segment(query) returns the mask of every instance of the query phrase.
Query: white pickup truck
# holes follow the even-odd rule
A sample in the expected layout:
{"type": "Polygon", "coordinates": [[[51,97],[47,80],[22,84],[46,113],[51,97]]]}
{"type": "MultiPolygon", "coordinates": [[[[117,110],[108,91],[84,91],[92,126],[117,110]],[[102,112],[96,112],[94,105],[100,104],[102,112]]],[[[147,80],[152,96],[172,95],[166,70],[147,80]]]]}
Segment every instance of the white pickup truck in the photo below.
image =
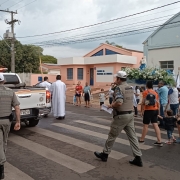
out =
{"type": "MultiPolygon", "coordinates": [[[[18,75],[19,74],[11,73],[3,73],[5,80],[5,86],[13,90],[15,93],[20,103],[21,117],[21,122],[25,122],[26,125],[30,127],[33,127],[37,125],[40,119],[41,115],[46,115],[50,113],[51,103],[51,93],[45,88],[40,88],[26,87],[25,83],[23,83],[18,75]]],[[[15,114],[13,110],[14,119],[15,121],[15,114]]]]}

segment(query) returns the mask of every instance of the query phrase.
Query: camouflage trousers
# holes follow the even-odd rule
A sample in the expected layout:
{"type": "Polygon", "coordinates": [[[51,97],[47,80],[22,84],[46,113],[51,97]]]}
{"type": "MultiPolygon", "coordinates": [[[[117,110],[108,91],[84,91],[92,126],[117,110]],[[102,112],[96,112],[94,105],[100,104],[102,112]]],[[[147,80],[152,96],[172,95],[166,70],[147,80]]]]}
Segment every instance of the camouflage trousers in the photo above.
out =
{"type": "Polygon", "coordinates": [[[105,146],[103,152],[107,154],[110,154],[112,148],[114,144],[116,139],[123,129],[125,131],[130,143],[131,148],[134,156],[142,156],[142,155],[141,151],[139,147],[139,143],[136,134],[134,124],[134,115],[132,112],[131,114],[127,114],[115,116],[111,124],[110,130],[107,141],[106,140],[105,146]]]}

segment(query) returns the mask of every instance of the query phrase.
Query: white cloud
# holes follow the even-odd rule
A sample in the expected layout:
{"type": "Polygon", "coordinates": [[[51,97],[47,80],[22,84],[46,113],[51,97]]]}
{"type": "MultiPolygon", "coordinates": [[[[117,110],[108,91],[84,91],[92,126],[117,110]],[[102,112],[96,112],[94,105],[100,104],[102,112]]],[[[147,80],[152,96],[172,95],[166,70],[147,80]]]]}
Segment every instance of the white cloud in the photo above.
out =
{"type": "MultiPolygon", "coordinates": [[[[21,24],[15,26],[16,37],[31,35],[40,34],[65,30],[96,23],[131,14],[149,9],[166,4],[170,3],[169,0],[159,1],[161,0],[90,0],[38,0],[33,3],[19,10],[15,18],[20,20],[21,24]]],[[[164,22],[171,16],[161,19],[157,19],[157,22],[148,20],[150,19],[157,18],[177,13],[180,9],[180,3],[175,5],[133,17],[128,18],[110,23],[71,32],[40,37],[20,39],[22,43],[31,43],[57,39],[68,39],[73,36],[72,40],[76,39],[79,35],[79,38],[85,38],[90,37],[82,34],[90,33],[115,27],[120,27],[115,29],[98,32],[90,36],[100,36],[106,33],[116,33],[135,29],[147,26],[148,24],[142,21],[149,21],[149,26],[150,25],[159,24],[164,22]]],[[[95,48],[102,42],[106,40],[112,41],[125,47],[141,50],[143,49],[142,43],[150,33],[127,36],[114,38],[107,38],[100,40],[91,42],[75,44],[71,44],[64,46],[44,48],[44,53],[59,57],[82,56],[91,50],[95,48]]],[[[8,27],[3,20],[7,18],[10,19],[10,14],[0,13],[0,35],[2,36],[8,27]]],[[[30,0],[25,0],[10,9],[11,10],[15,10],[30,2],[30,0]]],[[[11,0],[3,5],[1,8],[6,8],[20,1],[18,0],[11,0]]]]}

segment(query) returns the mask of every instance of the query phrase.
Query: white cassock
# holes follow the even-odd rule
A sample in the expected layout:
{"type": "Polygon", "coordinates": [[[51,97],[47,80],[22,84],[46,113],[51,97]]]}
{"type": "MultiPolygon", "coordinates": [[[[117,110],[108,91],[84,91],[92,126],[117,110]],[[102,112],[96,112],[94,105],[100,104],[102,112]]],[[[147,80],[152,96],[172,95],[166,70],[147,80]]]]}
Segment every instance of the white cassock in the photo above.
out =
{"type": "Polygon", "coordinates": [[[40,82],[39,87],[45,87],[49,90],[50,90],[51,84],[49,82],[45,81],[41,83],[40,82]]]}
{"type": "Polygon", "coordinates": [[[52,94],[52,105],[51,112],[53,113],[54,117],[64,117],[65,115],[65,110],[66,94],[66,87],[65,83],[64,83],[60,80],[55,81],[57,82],[52,83],[50,90],[50,91],[52,94]]]}

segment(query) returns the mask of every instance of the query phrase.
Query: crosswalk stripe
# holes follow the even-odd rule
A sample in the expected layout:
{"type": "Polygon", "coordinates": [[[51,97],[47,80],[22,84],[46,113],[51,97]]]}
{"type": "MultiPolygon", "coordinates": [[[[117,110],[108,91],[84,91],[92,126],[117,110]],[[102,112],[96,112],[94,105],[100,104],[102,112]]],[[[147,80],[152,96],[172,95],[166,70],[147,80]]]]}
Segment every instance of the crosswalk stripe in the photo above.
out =
{"type": "Polygon", "coordinates": [[[63,154],[51,149],[41,145],[29,140],[16,135],[9,137],[9,140],[16,144],[25,148],[45,158],[55,162],[74,171],[78,173],[84,173],[95,168],[95,167],[91,165],[63,154]]]}
{"type": "Polygon", "coordinates": [[[10,164],[11,163],[6,162],[5,165],[5,180],[23,180],[21,179],[26,180],[35,180],[32,178],[28,175],[21,171],[17,168],[10,164]]]}
{"type": "MultiPolygon", "coordinates": [[[[81,124],[90,125],[91,126],[100,128],[109,130],[110,128],[110,127],[98,124],[88,122],[79,120],[76,120],[78,121],[74,121],[81,124]]],[[[146,139],[155,140],[156,142],[157,138],[152,136],[146,135],[146,139]]],[[[140,133],[136,133],[137,136],[140,137],[141,137],[141,134],[140,133]]],[[[125,134],[125,132],[123,129],[122,133],[125,134]]],[[[168,140],[162,139],[162,141],[166,141],[168,140]]],[[[141,128],[142,130],[142,127],[141,128]]]]}
{"type": "MultiPolygon", "coordinates": [[[[72,126],[65,124],[53,123],[52,125],[59,127],[60,127],[71,130],[82,133],[88,135],[104,139],[106,140],[108,137],[109,136],[101,133],[100,133],[84,129],[72,126]]],[[[124,139],[118,138],[117,137],[116,142],[127,145],[130,145],[129,141],[124,139]]],[[[147,145],[141,144],[140,145],[140,149],[146,150],[152,148],[152,147],[147,145]]]]}
{"type": "MultiPolygon", "coordinates": [[[[95,118],[95,120],[99,120],[99,121],[107,123],[108,122],[109,123],[112,121],[101,118],[95,118]]],[[[142,126],[139,126],[135,124],[135,128],[140,129],[142,130],[142,126]]],[[[161,129],[161,134],[163,134],[167,135],[167,132],[166,131],[162,131],[161,129]]],[[[155,132],[155,130],[150,128],[149,127],[148,131],[155,132]]],[[[144,125],[143,124],[143,123],[135,120],[134,122],[140,124],[144,125]]],[[[179,134],[175,133],[173,133],[173,135],[179,137],[179,134]]],[[[152,127],[152,124],[151,124],[148,126],[152,127]]],[[[166,141],[167,141],[167,140],[166,139],[166,141]]]]}
{"type": "MultiPolygon", "coordinates": [[[[97,145],[80,140],[63,135],[62,134],[53,132],[48,130],[35,127],[36,128],[29,129],[29,130],[40,134],[45,136],[50,137],[54,139],[59,140],[66,143],[79,147],[83,149],[88,150],[94,152],[95,150],[100,151],[102,151],[102,147],[97,145]]],[[[127,155],[116,151],[112,151],[110,155],[108,156],[110,157],[117,160],[121,159],[125,157],[127,157],[127,155]]]]}

